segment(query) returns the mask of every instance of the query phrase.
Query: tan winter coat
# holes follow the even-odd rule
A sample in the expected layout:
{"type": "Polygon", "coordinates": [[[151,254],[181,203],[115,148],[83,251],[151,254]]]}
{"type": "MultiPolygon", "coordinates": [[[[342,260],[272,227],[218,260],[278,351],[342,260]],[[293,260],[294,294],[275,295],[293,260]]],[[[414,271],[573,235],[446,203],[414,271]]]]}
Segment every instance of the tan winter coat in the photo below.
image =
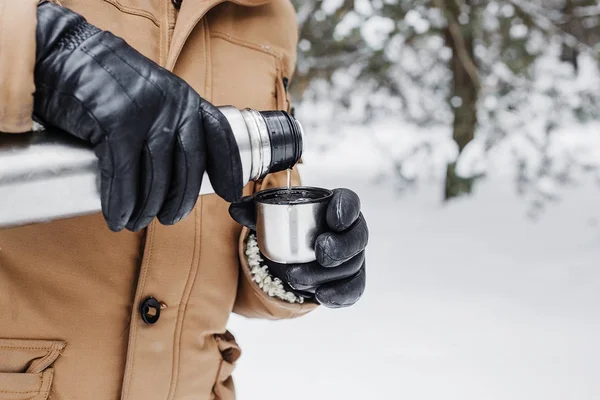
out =
{"type": "MultiPolygon", "coordinates": [[[[289,304],[266,296],[251,280],[242,250],[245,231],[228,217],[228,204],[214,195],[201,197],[190,216],[170,228],[154,222],[142,233],[110,233],[100,214],[0,231],[0,400],[73,400],[234,399],[231,373],[240,351],[226,326],[231,311],[249,317],[278,319],[298,317],[316,307],[312,304],[289,304]],[[162,304],[160,318],[153,326],[143,323],[140,306],[151,295],[162,304]]],[[[216,104],[261,109],[289,109],[289,103],[283,81],[293,74],[297,33],[294,9],[288,0],[184,0],[178,12],[170,0],[61,0],[62,5],[84,15],[90,23],[120,36],[146,56],[183,77],[205,98],[216,104]]],[[[36,9],[37,0],[0,0],[0,131],[18,133],[31,129],[36,9]]],[[[282,174],[267,177],[260,185],[248,185],[246,195],[261,188],[284,185],[282,174]]]]}

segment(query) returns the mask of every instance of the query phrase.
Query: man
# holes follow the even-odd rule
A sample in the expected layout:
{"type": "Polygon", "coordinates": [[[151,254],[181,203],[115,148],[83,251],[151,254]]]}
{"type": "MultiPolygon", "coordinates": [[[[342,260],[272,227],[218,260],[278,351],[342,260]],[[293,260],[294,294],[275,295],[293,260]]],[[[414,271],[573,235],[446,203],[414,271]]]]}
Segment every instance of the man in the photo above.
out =
{"type": "Polygon", "coordinates": [[[100,160],[102,214],[0,230],[0,399],[78,399],[234,399],[231,371],[241,352],[225,325],[232,311],[248,317],[279,319],[301,316],[321,304],[330,307],[350,306],[362,295],[365,283],[364,254],[368,234],[357,196],[349,190],[336,190],[326,216],[331,229],[316,241],[317,263],[290,266],[267,264],[271,273],[281,279],[284,293],[267,293],[255,282],[245,253],[251,254],[249,235],[254,224],[251,204],[245,196],[269,187],[283,186],[285,177],[277,173],[245,188],[235,162],[235,148],[230,127],[214,105],[289,110],[286,82],[293,73],[297,38],[294,9],[287,0],[142,0],[66,0],[49,2],[33,0],[0,0],[0,133],[26,133],[33,128],[33,119],[89,142],[100,160]],[[197,197],[203,172],[207,172],[218,195],[197,197]]]}

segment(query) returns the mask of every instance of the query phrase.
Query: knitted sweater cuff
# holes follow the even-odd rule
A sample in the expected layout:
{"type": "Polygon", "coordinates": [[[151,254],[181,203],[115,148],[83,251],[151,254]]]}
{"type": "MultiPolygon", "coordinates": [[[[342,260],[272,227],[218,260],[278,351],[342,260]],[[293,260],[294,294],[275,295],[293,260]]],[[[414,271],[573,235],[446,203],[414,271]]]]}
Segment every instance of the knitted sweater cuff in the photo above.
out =
{"type": "Polygon", "coordinates": [[[304,302],[304,298],[296,295],[294,293],[286,291],[281,280],[271,275],[268,268],[264,263],[264,260],[261,258],[255,234],[250,234],[246,242],[245,254],[247,258],[250,271],[254,282],[269,296],[291,303],[297,303],[301,304],[304,302]]]}

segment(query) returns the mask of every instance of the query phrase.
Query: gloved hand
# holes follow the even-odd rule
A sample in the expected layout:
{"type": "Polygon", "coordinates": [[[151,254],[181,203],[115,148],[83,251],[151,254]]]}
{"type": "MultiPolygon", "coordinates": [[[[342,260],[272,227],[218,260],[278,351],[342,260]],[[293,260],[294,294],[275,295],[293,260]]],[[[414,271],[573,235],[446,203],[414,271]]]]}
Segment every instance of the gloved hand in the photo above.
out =
{"type": "Polygon", "coordinates": [[[218,109],[203,99],[185,82],[140,54],[121,39],[86,22],[83,17],[66,8],[50,3],[43,3],[38,6],[37,45],[35,73],[34,115],[43,122],[91,143],[98,158],[101,175],[101,198],[103,214],[110,229],[116,232],[125,228],[136,231],[145,227],[157,216],[162,224],[172,224],[182,219],[193,209],[198,197],[203,175],[206,169],[216,193],[228,201],[240,200],[243,186],[241,162],[234,137],[228,122],[218,109]]]}
{"type": "MultiPolygon", "coordinates": [[[[366,283],[364,250],[368,241],[368,230],[366,222],[360,210],[360,198],[350,189],[335,189],[326,211],[326,219],[330,231],[321,234],[315,242],[316,262],[301,264],[277,264],[262,256],[271,274],[283,281],[293,293],[306,298],[313,298],[319,303],[330,308],[348,307],[359,300],[364,291],[366,283]]],[[[229,211],[234,220],[252,230],[256,230],[256,214],[253,199],[249,196],[236,203],[231,204],[229,211]]]]}

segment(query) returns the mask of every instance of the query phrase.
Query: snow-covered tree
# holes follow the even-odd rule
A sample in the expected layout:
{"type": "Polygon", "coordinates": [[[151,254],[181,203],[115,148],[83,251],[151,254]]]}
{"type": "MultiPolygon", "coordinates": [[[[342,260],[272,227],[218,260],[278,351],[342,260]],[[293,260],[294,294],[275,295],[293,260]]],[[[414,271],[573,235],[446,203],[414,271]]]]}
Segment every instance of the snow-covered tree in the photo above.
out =
{"type": "MultiPolygon", "coordinates": [[[[329,105],[322,121],[331,121],[331,115],[358,123],[397,114],[403,119],[425,127],[439,125],[452,126],[452,137],[456,145],[456,159],[448,161],[444,194],[446,199],[470,192],[474,181],[487,173],[496,153],[509,152],[519,189],[524,193],[538,193],[537,202],[550,197],[548,189],[573,179],[575,170],[593,170],[597,165],[570,147],[556,145],[564,139],[564,127],[600,119],[600,82],[597,63],[599,35],[600,7],[593,0],[374,0],[315,0],[298,2],[301,40],[297,75],[292,86],[294,96],[306,102],[324,102],[329,105]]],[[[402,170],[403,160],[398,160],[398,171],[402,170]]]]}

